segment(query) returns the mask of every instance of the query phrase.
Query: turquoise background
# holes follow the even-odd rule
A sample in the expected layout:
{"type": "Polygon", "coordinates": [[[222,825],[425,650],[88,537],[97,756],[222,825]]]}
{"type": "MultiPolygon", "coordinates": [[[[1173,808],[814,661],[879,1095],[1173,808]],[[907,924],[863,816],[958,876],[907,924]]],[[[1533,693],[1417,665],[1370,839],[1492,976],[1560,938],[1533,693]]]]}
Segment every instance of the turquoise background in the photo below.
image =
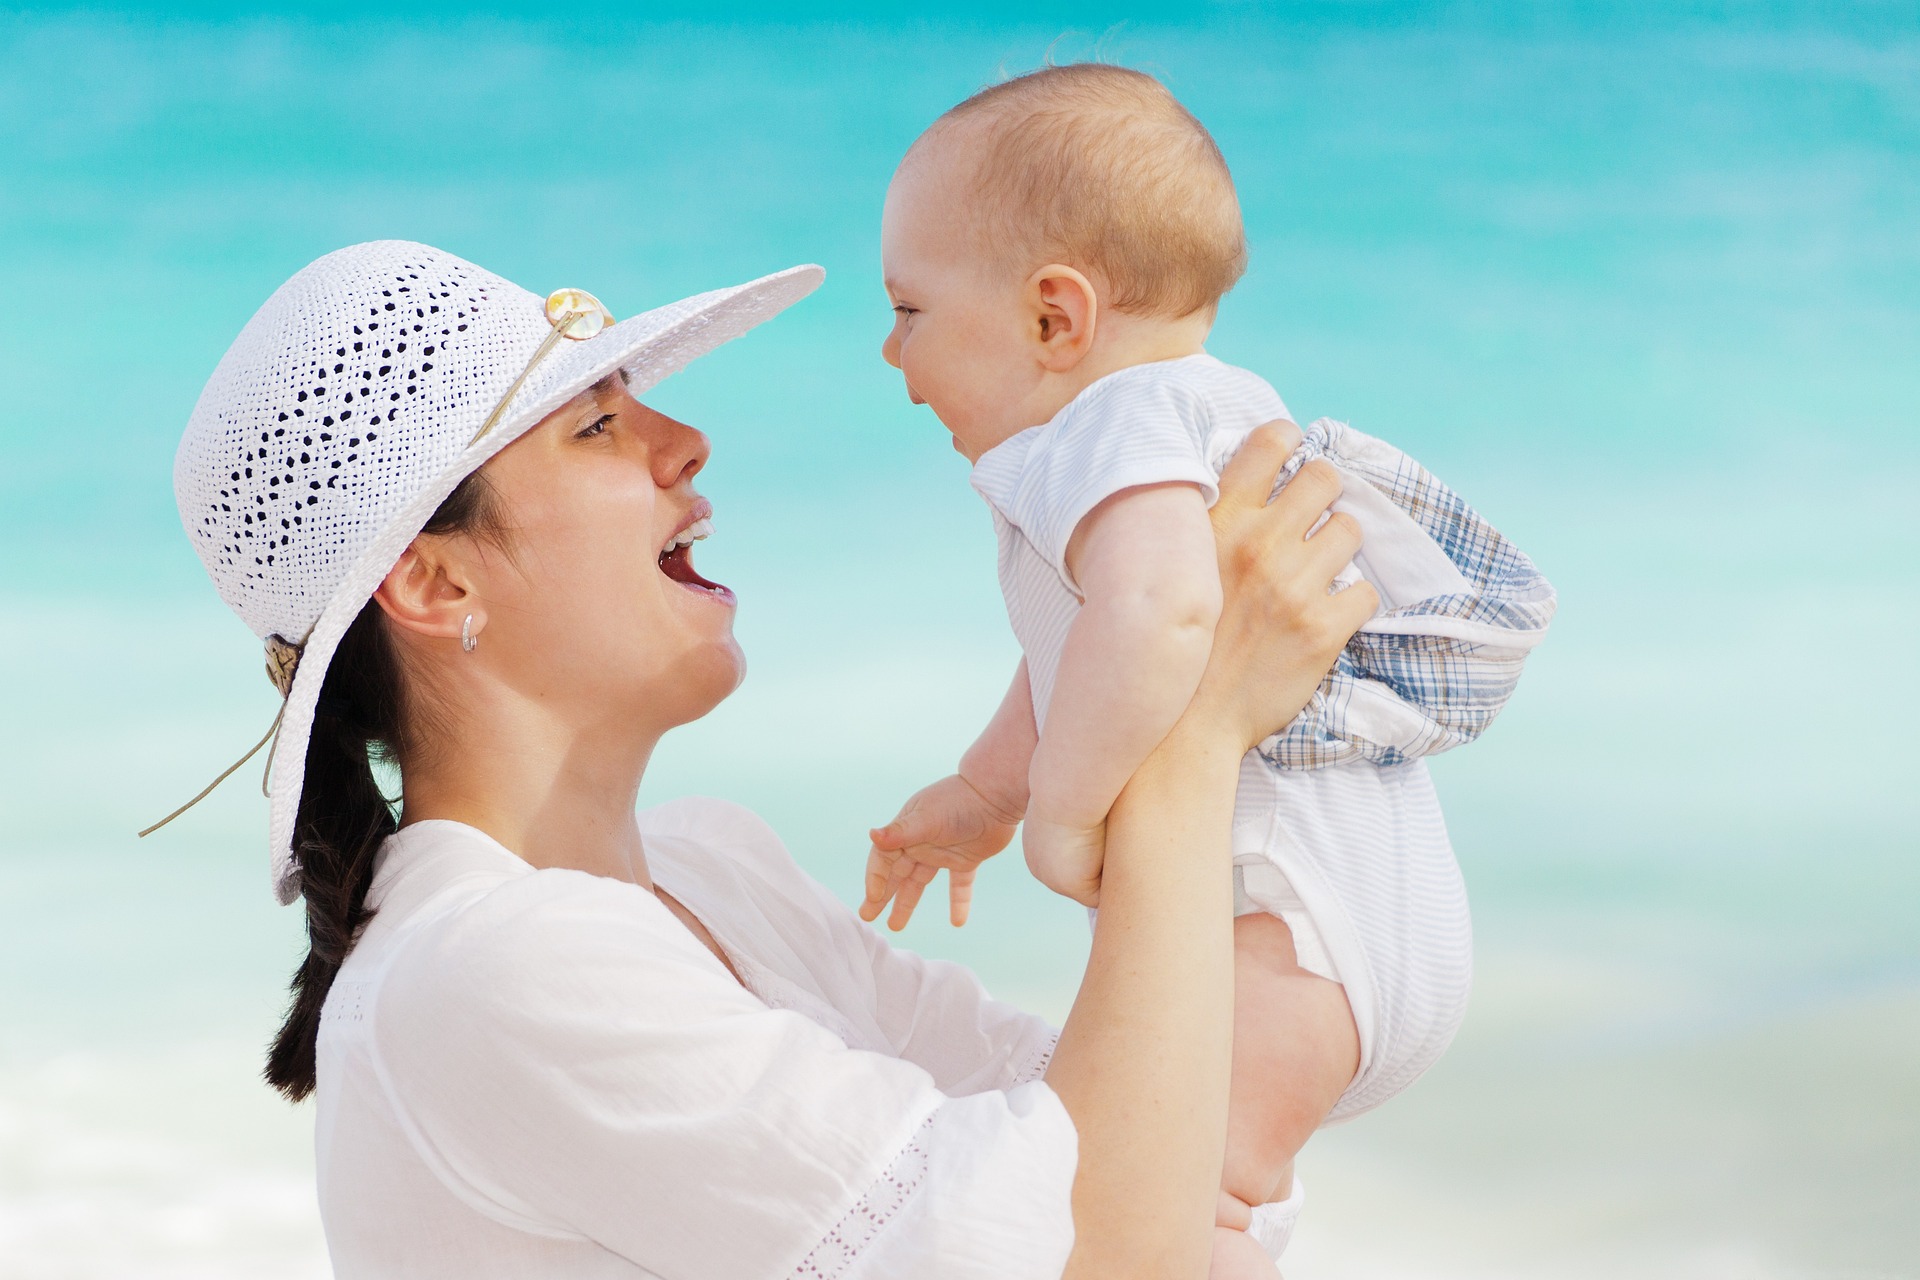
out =
{"type": "MultiPolygon", "coordinates": [[[[1395,5],[959,6],[631,10],[345,4],[261,14],[242,5],[0,13],[0,1249],[8,1276],[320,1275],[308,1124],[251,1080],[299,947],[298,918],[267,897],[263,802],[247,776],[149,842],[130,839],[255,739],[274,709],[252,637],[219,606],[180,532],[169,491],[172,450],[202,381],[249,313],[294,269],[333,247],[378,236],[429,240],[535,289],[590,287],[620,314],[806,260],[830,273],[809,303],[660,388],[655,403],[711,432],[718,531],[700,564],[739,591],[750,681],[719,713],[667,740],[648,794],[719,793],[759,807],[824,883],[854,898],[866,827],[952,763],[1012,669],[986,518],[940,428],[877,357],[888,319],[877,270],[878,207],[894,162],[935,114],[984,83],[1056,59],[1100,56],[1159,73],[1214,132],[1237,176],[1254,257],[1210,348],[1269,377],[1301,417],[1335,416],[1413,451],[1529,550],[1562,591],[1562,614],[1513,706],[1485,741],[1434,766],[1476,907],[1481,969],[1473,1014],[1449,1058],[1392,1107],[1316,1139],[1301,1163],[1314,1199],[1289,1262],[1289,1277],[1887,1276],[1920,1274],[1920,843],[1914,836],[1920,367],[1920,8],[1912,4],[1395,5]]],[[[1080,913],[1028,884],[1016,858],[989,866],[973,925],[914,924],[911,945],[973,963],[997,992],[1062,1017],[1086,946],[1080,913]]]]}

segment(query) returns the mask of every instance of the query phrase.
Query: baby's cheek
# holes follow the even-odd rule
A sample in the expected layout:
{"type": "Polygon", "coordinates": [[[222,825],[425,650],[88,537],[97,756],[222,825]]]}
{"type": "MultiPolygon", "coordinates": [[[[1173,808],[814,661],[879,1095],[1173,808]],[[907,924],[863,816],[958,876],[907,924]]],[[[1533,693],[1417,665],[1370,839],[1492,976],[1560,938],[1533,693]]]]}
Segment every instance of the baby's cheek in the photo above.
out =
{"type": "Polygon", "coordinates": [[[923,402],[937,404],[943,398],[940,393],[942,382],[939,361],[929,358],[924,344],[911,343],[903,344],[900,353],[900,366],[903,376],[915,398],[923,402]]]}

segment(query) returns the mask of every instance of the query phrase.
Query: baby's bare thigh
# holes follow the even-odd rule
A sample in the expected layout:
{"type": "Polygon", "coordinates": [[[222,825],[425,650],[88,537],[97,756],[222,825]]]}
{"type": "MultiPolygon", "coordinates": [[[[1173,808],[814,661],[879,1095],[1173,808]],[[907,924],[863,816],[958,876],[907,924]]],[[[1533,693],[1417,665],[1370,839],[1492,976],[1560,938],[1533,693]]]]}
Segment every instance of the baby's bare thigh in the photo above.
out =
{"type": "Polygon", "coordinates": [[[1352,1081],[1360,1057],[1357,1031],[1341,985],[1298,968],[1290,930],[1279,918],[1261,913],[1239,917],[1235,923],[1235,1020],[1227,1152],[1222,1189],[1248,1206],[1264,1203],[1289,1193],[1292,1160],[1352,1081]]]}
{"type": "Polygon", "coordinates": [[[1216,1227],[1208,1280],[1280,1280],[1280,1272],[1261,1246],[1242,1231],[1216,1227]]]}

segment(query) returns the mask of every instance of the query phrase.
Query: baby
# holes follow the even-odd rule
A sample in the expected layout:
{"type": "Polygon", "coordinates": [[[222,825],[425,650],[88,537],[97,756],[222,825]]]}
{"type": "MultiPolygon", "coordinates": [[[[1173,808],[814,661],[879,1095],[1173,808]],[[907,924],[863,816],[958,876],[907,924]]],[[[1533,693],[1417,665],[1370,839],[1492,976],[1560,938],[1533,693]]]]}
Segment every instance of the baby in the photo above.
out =
{"type": "Polygon", "coordinates": [[[1218,301],[1245,269],[1244,233],[1229,171],[1208,132],[1152,77],[1109,65],[1049,67],[984,91],[948,112],[913,145],[889,188],[882,229],[886,286],[896,318],[883,353],[950,432],[994,514],[1005,603],[1025,657],[999,709],[952,776],[921,790],[873,840],[863,915],[873,920],[890,898],[900,928],[938,868],[950,871],[953,923],[964,923],[976,865],[1005,847],[1022,821],[1027,864],[1049,888],[1097,906],[1106,814],[1131,775],[1175,723],[1200,681],[1222,600],[1209,516],[1221,467],[1257,425],[1274,422],[1299,442],[1281,484],[1309,457],[1332,461],[1346,485],[1337,507],[1361,524],[1365,547],[1346,577],[1372,582],[1383,603],[1299,719],[1244,760],[1235,811],[1236,1014],[1229,1136],[1213,1265],[1215,1278],[1271,1276],[1303,1200],[1292,1159],[1315,1127],[1369,1110],[1409,1085],[1445,1050],[1463,1015],[1472,968],[1467,900],[1423,757],[1476,737],[1502,706],[1553,613],[1554,594],[1529,561],[1439,482],[1394,448],[1328,420],[1301,433],[1269,384],[1204,353],[1218,301]]]}

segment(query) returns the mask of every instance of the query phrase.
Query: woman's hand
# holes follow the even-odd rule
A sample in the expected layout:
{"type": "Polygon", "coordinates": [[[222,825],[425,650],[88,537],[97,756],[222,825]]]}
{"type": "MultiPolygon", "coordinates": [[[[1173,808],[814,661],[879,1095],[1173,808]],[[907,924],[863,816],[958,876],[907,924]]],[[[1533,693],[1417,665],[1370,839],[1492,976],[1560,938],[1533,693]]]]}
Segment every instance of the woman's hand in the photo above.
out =
{"type": "Polygon", "coordinates": [[[1326,513],[1343,487],[1337,470],[1325,461],[1308,462],[1271,504],[1267,497],[1300,435],[1292,423],[1275,423],[1254,431],[1220,476],[1220,496],[1212,510],[1224,602],[1209,664],[1187,714],[1187,722],[1230,733],[1245,750],[1288,725],[1308,702],[1348,639],[1379,609],[1376,590],[1364,581],[1330,594],[1335,575],[1351,561],[1362,540],[1358,524],[1344,513],[1326,513]]]}

